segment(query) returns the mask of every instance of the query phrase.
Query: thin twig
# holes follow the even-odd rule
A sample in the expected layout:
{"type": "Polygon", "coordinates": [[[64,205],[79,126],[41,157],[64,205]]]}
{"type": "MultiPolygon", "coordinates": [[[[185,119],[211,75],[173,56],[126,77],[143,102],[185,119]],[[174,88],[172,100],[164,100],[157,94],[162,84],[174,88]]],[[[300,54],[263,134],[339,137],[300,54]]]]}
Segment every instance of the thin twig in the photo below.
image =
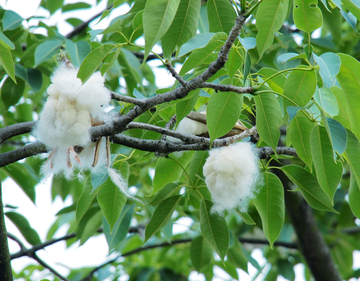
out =
{"type": "Polygon", "coordinates": [[[55,275],[62,280],[67,281],[72,281],[63,276],[57,271],[55,269],[45,262],[40,258],[38,256],[35,252],[32,257],[35,260],[41,265],[45,268],[47,269],[55,275]]]}
{"type": "Polygon", "coordinates": [[[247,93],[252,94],[254,93],[254,89],[253,88],[248,86],[246,87],[239,87],[232,85],[227,85],[208,83],[206,82],[199,86],[202,88],[209,88],[213,89],[217,91],[226,92],[233,92],[241,94],[243,94],[247,93]]]}
{"type": "Polygon", "coordinates": [[[180,84],[184,87],[186,86],[187,82],[177,73],[175,69],[172,65],[170,61],[167,61],[166,64],[166,66],[169,71],[175,79],[179,81],[180,84]]]}
{"type": "Polygon", "coordinates": [[[122,95],[111,92],[111,99],[124,102],[129,103],[142,107],[146,104],[145,103],[143,100],[134,98],[127,96],[122,95]]]}

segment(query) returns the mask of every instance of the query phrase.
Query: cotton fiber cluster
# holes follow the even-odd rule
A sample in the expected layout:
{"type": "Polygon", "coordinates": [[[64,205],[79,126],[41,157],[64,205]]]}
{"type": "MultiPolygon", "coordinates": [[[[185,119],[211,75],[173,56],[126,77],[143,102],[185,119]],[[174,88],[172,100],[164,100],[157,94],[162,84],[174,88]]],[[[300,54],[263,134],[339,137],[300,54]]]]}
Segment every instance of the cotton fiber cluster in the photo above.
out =
{"type": "Polygon", "coordinates": [[[208,129],[207,130],[207,125],[193,120],[189,118],[185,117],[180,122],[176,130],[177,132],[186,134],[195,135],[200,135],[206,133],[207,133],[208,129]]]}
{"type": "Polygon", "coordinates": [[[62,171],[68,173],[73,164],[80,163],[80,159],[72,148],[75,146],[80,146],[84,147],[88,146],[85,150],[83,155],[86,156],[86,150],[93,153],[94,149],[90,139],[89,130],[92,124],[92,120],[105,121],[106,115],[103,106],[108,105],[110,101],[110,92],[104,85],[104,77],[99,73],[93,74],[86,83],[82,84],[81,80],[77,76],[77,70],[70,64],[62,64],[54,73],[51,79],[52,84],[48,88],[47,92],[49,96],[42,111],[34,133],[44,144],[53,149],[51,165],[52,171],[55,173],[62,171]]]}
{"type": "Polygon", "coordinates": [[[220,212],[238,207],[243,211],[246,210],[249,199],[253,198],[256,191],[254,186],[259,175],[258,158],[254,152],[253,145],[247,142],[240,142],[226,147],[218,148],[211,150],[209,155],[203,168],[203,173],[206,178],[205,181],[214,201],[213,211],[220,212]]]}

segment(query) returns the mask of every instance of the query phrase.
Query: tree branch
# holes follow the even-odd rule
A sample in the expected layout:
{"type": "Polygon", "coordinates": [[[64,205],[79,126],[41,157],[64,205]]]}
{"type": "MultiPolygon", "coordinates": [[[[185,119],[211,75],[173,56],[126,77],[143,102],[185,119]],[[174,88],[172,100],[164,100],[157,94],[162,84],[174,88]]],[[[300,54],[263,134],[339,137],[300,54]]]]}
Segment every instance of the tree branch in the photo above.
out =
{"type": "Polygon", "coordinates": [[[55,275],[62,280],[66,281],[70,281],[72,280],[68,279],[60,274],[60,273],[53,268],[41,259],[40,259],[36,253],[34,253],[32,257],[35,260],[41,265],[45,268],[47,269],[55,275]]]}
{"type": "Polygon", "coordinates": [[[4,208],[2,200],[2,190],[1,177],[0,180],[0,270],[1,280],[6,281],[11,281],[13,280],[11,264],[10,259],[10,255],[8,246],[7,233],[5,222],[4,212],[4,208]]]}
{"type": "MultiPolygon", "coordinates": [[[[286,209],[290,217],[297,236],[299,248],[303,255],[312,274],[317,281],[325,280],[330,281],[340,281],[341,279],[333,261],[328,247],[323,238],[313,215],[310,207],[301,196],[298,192],[291,192],[291,188],[287,177],[277,169],[274,169],[274,173],[280,178],[285,190],[285,201],[286,209]]],[[[279,165],[276,161],[273,161],[274,166],[279,165]]]]}
{"type": "Polygon", "coordinates": [[[239,94],[250,93],[248,94],[252,94],[254,93],[254,89],[251,87],[250,86],[246,87],[238,87],[233,85],[229,85],[215,84],[206,82],[199,86],[202,88],[209,88],[213,89],[217,91],[228,92],[234,92],[239,94]]]}
{"type": "Polygon", "coordinates": [[[5,127],[0,129],[0,144],[4,142],[6,140],[13,137],[21,134],[30,133],[36,123],[35,121],[30,121],[32,122],[25,122],[12,125],[5,127]]]}

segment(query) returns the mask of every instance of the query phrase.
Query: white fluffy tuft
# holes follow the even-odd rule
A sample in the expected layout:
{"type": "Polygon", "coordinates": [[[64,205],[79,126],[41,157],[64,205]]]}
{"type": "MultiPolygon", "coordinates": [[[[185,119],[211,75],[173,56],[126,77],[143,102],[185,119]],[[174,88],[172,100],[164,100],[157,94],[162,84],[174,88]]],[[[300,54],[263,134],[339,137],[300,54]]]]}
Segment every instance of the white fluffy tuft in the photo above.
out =
{"type": "MultiPolygon", "coordinates": [[[[34,133],[37,138],[50,148],[58,152],[51,157],[52,165],[48,164],[43,167],[43,174],[51,172],[56,173],[63,173],[68,178],[72,176],[72,168],[68,168],[68,149],[75,146],[80,146],[85,147],[84,152],[84,161],[85,167],[80,168],[91,168],[90,160],[85,158],[91,158],[86,154],[90,154],[94,149],[90,139],[89,130],[91,127],[91,118],[101,121],[106,121],[106,113],[104,107],[108,105],[110,101],[110,92],[104,85],[104,77],[99,73],[93,74],[86,83],[82,84],[81,80],[77,76],[77,69],[70,67],[65,64],[61,64],[50,79],[52,83],[47,90],[49,96],[40,115],[40,119],[37,123],[34,133]]],[[[73,161],[76,155],[71,155],[76,153],[71,152],[70,155],[71,166],[75,167],[80,165],[73,161]]]]}
{"type": "Polygon", "coordinates": [[[203,169],[204,176],[206,177],[205,181],[214,201],[213,211],[222,213],[225,210],[229,210],[238,207],[243,211],[247,210],[248,201],[253,198],[256,192],[255,185],[259,175],[258,158],[254,151],[253,145],[247,142],[240,142],[227,147],[217,148],[211,151],[210,150],[210,155],[207,159],[203,169]]]}
{"type": "Polygon", "coordinates": [[[195,135],[200,135],[205,133],[208,131],[207,126],[207,125],[193,120],[189,118],[185,117],[180,122],[176,130],[177,132],[186,134],[195,135]]]}

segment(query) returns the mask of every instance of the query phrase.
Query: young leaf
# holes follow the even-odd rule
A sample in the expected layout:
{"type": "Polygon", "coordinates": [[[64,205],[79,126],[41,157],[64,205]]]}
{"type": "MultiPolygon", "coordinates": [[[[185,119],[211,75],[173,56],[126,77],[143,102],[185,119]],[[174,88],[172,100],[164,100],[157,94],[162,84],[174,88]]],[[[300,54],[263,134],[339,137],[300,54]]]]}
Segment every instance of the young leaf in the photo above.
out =
{"type": "Polygon", "coordinates": [[[135,206],[136,205],[128,205],[126,204],[123,209],[121,214],[119,218],[115,224],[112,232],[111,233],[111,228],[106,219],[103,219],[103,224],[104,232],[109,248],[109,252],[112,252],[127,236],[129,229],[131,220],[135,206]]]}
{"type": "Polygon", "coordinates": [[[159,204],[155,210],[150,221],[147,226],[145,230],[145,238],[144,243],[154,234],[160,230],[162,228],[169,222],[174,211],[182,197],[181,195],[175,195],[166,199],[159,204]]]}
{"type": "Polygon", "coordinates": [[[312,159],[310,142],[311,138],[311,132],[315,124],[309,120],[302,112],[298,112],[298,113],[290,123],[288,129],[289,136],[292,144],[296,150],[298,155],[300,159],[306,163],[311,171],[312,165],[312,159]]]}
{"type": "Polygon", "coordinates": [[[360,101],[359,97],[360,87],[359,80],[360,82],[360,64],[357,60],[352,57],[348,55],[343,54],[339,54],[341,61],[341,66],[337,78],[344,92],[343,98],[345,99],[338,103],[345,102],[347,106],[347,110],[352,130],[359,140],[360,138],[360,109],[360,101]]]}
{"type": "Polygon", "coordinates": [[[30,225],[28,221],[25,217],[18,213],[12,212],[7,212],[6,215],[16,226],[19,230],[28,243],[32,245],[40,244],[41,242],[40,238],[38,234],[30,225]]]}
{"type": "Polygon", "coordinates": [[[211,212],[211,208],[214,204],[212,202],[205,199],[202,199],[200,206],[200,225],[201,231],[204,237],[218,254],[223,261],[225,256],[228,249],[229,243],[229,232],[227,224],[224,218],[218,214],[211,212]]]}
{"type": "Polygon", "coordinates": [[[360,190],[355,178],[353,174],[351,172],[350,180],[349,191],[348,196],[349,194],[349,203],[351,210],[355,216],[359,218],[360,216],[360,203],[359,205],[360,199],[360,190]]]}
{"type": "Polygon", "coordinates": [[[192,263],[197,271],[200,272],[202,268],[210,262],[212,257],[212,248],[210,244],[202,237],[204,236],[200,236],[193,239],[190,246],[190,258],[192,262],[192,263]]]}
{"type": "Polygon", "coordinates": [[[261,3],[256,14],[256,26],[259,31],[256,37],[257,47],[260,59],[263,54],[269,47],[273,42],[275,32],[279,30],[285,20],[287,14],[289,1],[285,0],[269,0],[261,2],[261,3]]]}
{"type": "Polygon", "coordinates": [[[172,53],[176,46],[180,47],[196,34],[197,26],[198,26],[201,4],[198,0],[181,0],[174,19],[170,27],[166,33],[161,40],[162,46],[164,53],[164,57],[170,58],[172,53]]]}
{"type": "Polygon", "coordinates": [[[280,136],[279,126],[282,118],[281,108],[279,102],[274,94],[270,93],[262,93],[254,97],[256,107],[256,119],[257,129],[260,136],[275,152],[280,136]]]}
{"type": "Polygon", "coordinates": [[[210,32],[224,32],[228,35],[234,24],[236,16],[236,13],[231,3],[225,0],[208,0],[207,3],[207,11],[209,22],[209,28],[210,32]]]}
{"type": "Polygon", "coordinates": [[[308,33],[309,33],[322,26],[322,15],[321,11],[317,5],[317,0],[295,0],[294,3],[293,14],[294,22],[297,28],[308,33]]]}
{"type": "Polygon", "coordinates": [[[329,117],[326,117],[322,119],[325,121],[324,124],[328,133],[328,135],[330,138],[331,143],[333,147],[334,152],[336,152],[340,155],[345,151],[347,143],[347,133],[345,128],[337,121],[329,117]]]}
{"type": "MultiPolygon", "coordinates": [[[[294,70],[290,74],[286,80],[284,87],[284,95],[286,96],[296,103],[298,106],[303,107],[307,105],[314,93],[316,89],[316,75],[314,71],[294,70]]],[[[290,102],[286,102],[286,104],[291,105],[290,102]]]]}
{"type": "MultiPolygon", "coordinates": [[[[283,92],[284,85],[286,81],[286,77],[282,74],[279,74],[268,80],[267,81],[268,86],[274,91],[282,94],[283,92]]],[[[272,68],[263,68],[259,70],[258,73],[260,76],[264,77],[263,80],[270,77],[275,74],[279,72],[278,71],[272,68]]]]}
{"type": "Polygon", "coordinates": [[[159,158],[157,162],[155,170],[155,174],[153,182],[153,190],[152,194],[153,194],[160,190],[167,184],[175,181],[179,179],[179,178],[183,172],[183,168],[185,168],[191,161],[193,156],[193,152],[188,152],[183,154],[183,156],[179,159],[175,160],[167,158],[159,158]],[[179,166],[178,161],[180,164],[179,166]]]}
{"type": "Polygon", "coordinates": [[[220,32],[222,33],[217,33],[212,36],[211,39],[208,44],[204,47],[203,48],[194,50],[185,62],[182,67],[179,74],[184,75],[189,71],[195,67],[203,63],[209,63],[213,61],[216,56],[214,52],[220,49],[227,37],[226,33],[220,32]]]}
{"type": "Polygon", "coordinates": [[[176,103],[176,120],[177,124],[179,124],[181,120],[185,117],[193,110],[196,103],[198,99],[200,92],[200,91],[198,88],[197,90],[190,92],[186,98],[176,103]]]}
{"type": "Polygon", "coordinates": [[[255,206],[259,213],[262,221],[264,233],[269,242],[271,247],[279,235],[283,225],[285,216],[284,193],[284,189],[282,184],[278,177],[272,173],[266,172],[261,174],[263,174],[264,184],[261,188],[254,201],[255,206]]]}
{"type": "Polygon", "coordinates": [[[190,164],[189,171],[190,183],[193,184],[193,187],[196,187],[204,181],[199,178],[203,178],[203,167],[205,163],[208,156],[208,152],[206,151],[196,151],[190,164]]]}
{"type": "Polygon", "coordinates": [[[330,198],[323,190],[319,185],[317,179],[313,175],[303,168],[299,166],[295,165],[287,165],[281,168],[287,176],[300,190],[305,199],[310,206],[315,209],[325,211],[329,211],[337,213],[333,208],[330,198]]]}
{"type": "Polygon", "coordinates": [[[345,152],[346,159],[350,166],[351,171],[356,181],[358,186],[360,186],[360,157],[359,159],[360,151],[360,143],[359,141],[353,133],[349,131],[347,131],[348,140],[347,145],[345,152]]]}
{"type": "Polygon", "coordinates": [[[90,206],[96,195],[94,191],[92,194],[92,186],[90,178],[90,176],[88,176],[85,181],[84,184],[83,192],[79,199],[77,203],[76,212],[76,222],[79,223],[86,212],[90,206]]]}
{"type": "Polygon", "coordinates": [[[178,194],[182,186],[174,183],[168,183],[161,189],[149,203],[149,204],[153,206],[157,206],[160,202],[169,197],[173,195],[178,194]]]}
{"type": "Polygon", "coordinates": [[[3,21],[2,19],[3,25],[3,31],[12,30],[16,29],[18,27],[22,24],[23,18],[15,12],[10,10],[6,10],[4,14],[3,21]]]}
{"type": "Polygon", "coordinates": [[[311,150],[313,161],[315,168],[318,181],[321,187],[328,195],[333,203],[333,197],[336,191],[342,176],[342,164],[339,160],[336,164],[334,161],[333,154],[333,149],[329,138],[325,128],[320,126],[316,126],[312,129],[311,136],[311,150]]]}
{"type": "Polygon", "coordinates": [[[215,34],[216,33],[200,33],[202,34],[198,34],[193,37],[186,43],[180,48],[178,56],[180,57],[192,51],[205,47],[210,41],[215,34]]]}
{"type": "Polygon", "coordinates": [[[95,49],[88,54],[83,61],[79,69],[77,77],[80,78],[83,83],[85,83],[98,68],[104,59],[115,46],[116,45],[110,44],[105,44],[95,49]]]}
{"type": "Polygon", "coordinates": [[[316,90],[314,96],[314,98],[317,104],[327,113],[331,116],[335,116],[339,114],[339,108],[337,100],[333,92],[328,88],[323,87],[321,88],[316,90]]]}
{"type": "Polygon", "coordinates": [[[338,73],[340,69],[341,61],[338,55],[337,54],[328,52],[318,56],[315,54],[313,54],[314,59],[319,66],[320,66],[320,70],[319,73],[323,81],[324,87],[325,87],[329,88],[335,84],[336,80],[336,76],[338,73]]]}
{"type": "Polygon", "coordinates": [[[240,48],[236,48],[233,46],[230,51],[229,53],[229,57],[226,63],[225,62],[225,67],[229,76],[230,80],[231,84],[232,83],[235,73],[240,69],[241,69],[244,62],[244,60],[245,52],[240,48]]]}
{"type": "Polygon", "coordinates": [[[35,56],[35,67],[39,66],[42,63],[47,61],[57,54],[64,40],[59,38],[54,38],[45,41],[37,46],[34,54],[35,56]]]}
{"type": "Polygon", "coordinates": [[[206,119],[211,142],[217,138],[223,136],[229,132],[233,127],[237,121],[240,115],[242,107],[242,96],[236,93],[230,92],[219,92],[213,94],[210,99],[208,104],[207,109],[206,119]]]}
{"type": "Polygon", "coordinates": [[[86,41],[81,41],[73,42],[72,40],[68,39],[67,38],[65,45],[66,49],[69,53],[71,60],[72,64],[76,67],[79,67],[85,58],[91,51],[91,45],[86,41]]]}
{"type": "Polygon", "coordinates": [[[145,43],[145,47],[144,62],[152,48],[163,36],[169,28],[175,16],[177,10],[181,0],[148,0],[145,5],[145,8],[143,17],[144,25],[145,43]]]}
{"type": "Polygon", "coordinates": [[[15,72],[14,64],[13,59],[11,53],[11,51],[2,44],[0,44],[0,64],[4,69],[11,79],[16,83],[15,72]]]}
{"type": "Polygon", "coordinates": [[[11,105],[15,105],[23,95],[25,87],[25,82],[23,79],[19,78],[17,80],[17,84],[15,84],[13,80],[8,77],[5,81],[2,87],[1,92],[1,98],[5,106],[6,111],[11,105]]]}
{"type": "Polygon", "coordinates": [[[244,252],[245,252],[245,250],[237,238],[235,237],[233,245],[230,247],[227,253],[227,257],[229,262],[236,266],[236,267],[241,269],[248,273],[248,260],[244,252]]]}
{"type": "Polygon", "coordinates": [[[122,192],[111,180],[109,177],[106,182],[102,184],[99,188],[97,195],[98,202],[105,217],[110,227],[110,235],[112,231],[115,224],[116,223],[127,200],[127,195],[122,192]]]}

